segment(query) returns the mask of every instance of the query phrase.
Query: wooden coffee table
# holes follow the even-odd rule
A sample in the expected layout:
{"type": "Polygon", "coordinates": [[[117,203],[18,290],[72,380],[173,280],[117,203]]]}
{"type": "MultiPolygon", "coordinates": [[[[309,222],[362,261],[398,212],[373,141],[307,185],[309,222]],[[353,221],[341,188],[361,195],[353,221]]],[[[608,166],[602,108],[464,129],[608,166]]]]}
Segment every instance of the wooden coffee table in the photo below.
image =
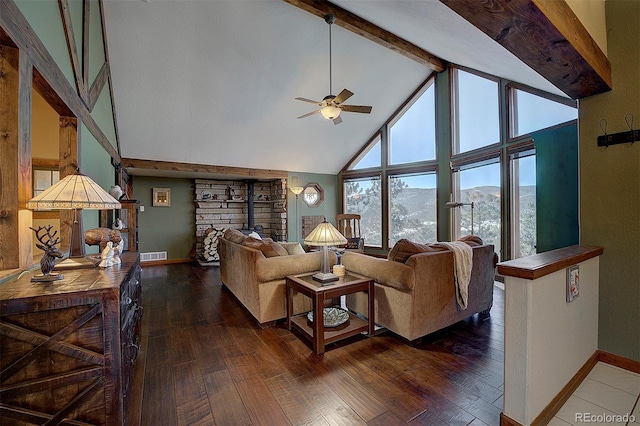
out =
{"type": "Polygon", "coordinates": [[[323,284],[314,280],[311,273],[288,276],[286,278],[287,327],[290,331],[293,327],[298,330],[313,343],[313,351],[318,354],[324,353],[325,345],[366,331],[370,336],[374,334],[375,329],[374,312],[374,279],[350,272],[347,273],[337,281],[323,284]],[[324,327],[324,304],[326,300],[339,298],[344,295],[361,291],[367,292],[368,296],[369,314],[368,322],[349,312],[349,320],[340,326],[334,327],[324,327]],[[293,294],[294,290],[312,299],[313,313],[313,322],[308,321],[307,313],[293,315],[293,294]]]}

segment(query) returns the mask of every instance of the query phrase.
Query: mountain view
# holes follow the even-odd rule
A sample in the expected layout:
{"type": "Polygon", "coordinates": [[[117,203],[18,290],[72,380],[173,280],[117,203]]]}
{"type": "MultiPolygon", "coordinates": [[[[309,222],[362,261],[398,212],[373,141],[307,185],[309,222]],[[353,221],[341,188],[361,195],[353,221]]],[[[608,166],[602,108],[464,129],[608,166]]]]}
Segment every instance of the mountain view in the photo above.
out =
{"type": "MultiPolygon", "coordinates": [[[[401,179],[391,179],[390,246],[400,239],[404,238],[420,243],[428,243],[437,241],[436,232],[437,227],[436,210],[436,188],[408,188],[401,179]]],[[[473,233],[481,237],[485,243],[494,244],[496,252],[500,252],[501,245],[500,222],[500,188],[496,186],[479,186],[461,191],[461,202],[474,202],[473,221],[473,233]]],[[[366,245],[382,246],[381,225],[381,206],[379,181],[374,181],[366,190],[357,182],[348,182],[346,186],[347,200],[347,212],[360,214],[362,231],[366,245]]],[[[519,228],[516,232],[520,245],[518,257],[535,253],[535,185],[519,187],[519,222],[515,225],[519,228]]],[[[460,235],[471,234],[471,206],[461,206],[460,211],[460,235]]]]}

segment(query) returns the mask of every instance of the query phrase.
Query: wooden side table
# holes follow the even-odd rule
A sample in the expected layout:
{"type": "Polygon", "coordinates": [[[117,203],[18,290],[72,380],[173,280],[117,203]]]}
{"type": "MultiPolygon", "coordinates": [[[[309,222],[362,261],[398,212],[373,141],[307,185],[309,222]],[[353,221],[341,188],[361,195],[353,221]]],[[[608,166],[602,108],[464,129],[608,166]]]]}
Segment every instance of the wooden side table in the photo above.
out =
{"type": "Polygon", "coordinates": [[[286,277],[287,327],[290,331],[293,327],[299,331],[312,342],[314,352],[318,354],[324,353],[326,345],[331,343],[366,331],[370,336],[374,334],[375,329],[374,308],[374,279],[350,272],[348,272],[337,281],[325,285],[312,279],[313,273],[295,275],[286,277]],[[368,292],[369,316],[368,322],[349,312],[349,319],[346,324],[335,328],[324,327],[324,301],[360,291],[368,292]],[[312,299],[313,313],[313,321],[311,325],[307,318],[308,313],[293,315],[293,294],[294,290],[312,299]]]}

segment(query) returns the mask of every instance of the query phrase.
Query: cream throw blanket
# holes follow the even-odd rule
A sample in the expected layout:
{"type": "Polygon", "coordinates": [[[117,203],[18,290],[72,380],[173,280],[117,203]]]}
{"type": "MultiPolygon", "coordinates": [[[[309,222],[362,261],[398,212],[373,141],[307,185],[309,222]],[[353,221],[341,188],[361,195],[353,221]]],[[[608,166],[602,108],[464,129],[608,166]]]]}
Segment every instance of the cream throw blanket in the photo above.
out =
{"type": "Polygon", "coordinates": [[[467,309],[468,287],[470,281],[473,262],[473,248],[464,242],[457,241],[453,242],[439,242],[433,245],[446,248],[452,251],[454,256],[454,283],[456,291],[456,298],[459,305],[462,309],[467,309]]]}

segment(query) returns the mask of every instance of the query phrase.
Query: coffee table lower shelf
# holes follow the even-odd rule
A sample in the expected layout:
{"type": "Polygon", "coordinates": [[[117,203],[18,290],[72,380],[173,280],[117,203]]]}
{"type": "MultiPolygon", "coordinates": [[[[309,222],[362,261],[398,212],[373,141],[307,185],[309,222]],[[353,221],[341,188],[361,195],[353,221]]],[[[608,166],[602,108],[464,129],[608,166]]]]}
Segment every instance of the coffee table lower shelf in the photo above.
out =
{"type": "MultiPolygon", "coordinates": [[[[349,319],[347,323],[337,327],[324,327],[324,344],[328,344],[368,331],[369,323],[366,321],[353,314],[349,313],[349,319]]],[[[309,340],[313,343],[313,330],[312,325],[309,321],[306,313],[291,318],[292,326],[298,330],[309,340]]]]}

